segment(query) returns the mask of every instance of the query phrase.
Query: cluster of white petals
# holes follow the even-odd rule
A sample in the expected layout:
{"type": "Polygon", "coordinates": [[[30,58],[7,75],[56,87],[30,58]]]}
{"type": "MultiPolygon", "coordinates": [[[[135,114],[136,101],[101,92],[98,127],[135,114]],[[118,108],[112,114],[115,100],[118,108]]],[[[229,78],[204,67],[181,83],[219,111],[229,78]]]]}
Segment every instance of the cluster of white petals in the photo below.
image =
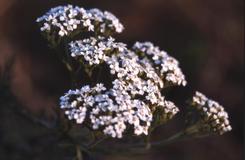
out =
{"type": "Polygon", "coordinates": [[[171,119],[179,110],[172,102],[166,101],[164,96],[161,95],[161,90],[164,86],[164,84],[160,77],[155,73],[151,65],[141,64],[137,55],[132,52],[128,50],[124,50],[121,54],[113,55],[105,62],[109,65],[111,74],[115,74],[117,78],[113,84],[118,86],[129,93],[131,97],[135,98],[136,97],[142,100],[149,105],[152,110],[153,107],[162,110],[161,116],[165,117],[165,121],[171,119]]]}
{"type": "Polygon", "coordinates": [[[220,134],[222,134],[231,130],[232,129],[230,125],[230,123],[228,119],[228,115],[227,113],[221,105],[215,101],[212,100],[207,98],[206,96],[199,92],[196,92],[192,99],[192,105],[200,114],[202,118],[202,120],[207,127],[204,129],[208,129],[215,133],[220,134]]]}
{"type": "Polygon", "coordinates": [[[90,65],[99,64],[102,62],[107,60],[109,55],[113,49],[115,51],[120,51],[124,50],[125,46],[125,44],[121,43],[115,43],[113,38],[111,37],[107,38],[107,40],[106,41],[104,37],[99,37],[101,36],[97,37],[91,37],[86,39],[70,42],[72,43],[69,43],[71,55],[73,57],[83,57],[84,61],[88,63],[90,65]]]}
{"type": "Polygon", "coordinates": [[[101,129],[105,135],[108,135],[114,138],[122,138],[124,131],[132,126],[134,130],[134,134],[139,135],[143,134],[148,135],[148,129],[152,120],[152,115],[151,111],[147,105],[143,101],[131,99],[130,95],[116,86],[111,89],[107,91],[103,84],[98,84],[94,87],[85,86],[78,90],[72,90],[68,91],[65,95],[60,98],[61,102],[60,103],[61,108],[65,110],[65,114],[67,115],[69,119],[73,119],[79,124],[83,123],[85,120],[94,130],[101,129]]]}
{"type": "MultiPolygon", "coordinates": [[[[153,105],[160,105],[163,107],[165,107],[164,97],[161,94],[161,90],[164,86],[163,80],[160,78],[151,64],[141,61],[137,55],[133,52],[127,49],[123,43],[117,43],[111,38],[106,38],[98,37],[96,41],[95,38],[91,37],[92,38],[86,39],[83,41],[76,41],[71,44],[79,44],[81,45],[76,45],[70,48],[72,56],[79,57],[84,57],[84,59],[89,61],[90,64],[96,64],[104,62],[109,66],[111,74],[116,76],[116,79],[121,80],[119,81],[115,80],[115,82],[120,82],[120,86],[134,97],[139,97],[140,96],[144,99],[148,101],[153,105]],[[111,56],[100,56],[105,57],[100,62],[97,57],[102,54],[98,50],[111,56]],[[90,53],[94,57],[88,57],[84,50],[90,53]],[[97,45],[101,43],[107,45],[97,45]],[[80,52],[76,54],[75,50],[80,52]],[[83,49],[83,52],[78,51],[83,49]],[[78,48],[83,47],[80,49],[78,48]]],[[[177,113],[178,110],[175,108],[171,108],[173,115],[177,113]]]]}
{"type": "MultiPolygon", "coordinates": [[[[90,65],[97,65],[103,63],[107,65],[111,74],[115,78],[112,82],[112,88],[105,94],[115,97],[118,110],[124,110],[125,106],[136,108],[144,113],[145,116],[150,117],[154,114],[154,110],[158,110],[161,115],[160,116],[166,121],[172,118],[179,110],[172,102],[165,100],[165,97],[161,95],[161,90],[164,86],[164,82],[158,75],[153,67],[151,63],[140,60],[138,56],[133,52],[126,48],[126,44],[115,42],[113,38],[95,37],[97,38],[92,37],[83,40],[75,41],[70,43],[70,49],[71,55],[75,58],[82,58],[90,65]],[[123,97],[119,101],[119,97],[123,97]]],[[[152,118],[149,118],[146,126],[136,125],[141,121],[134,118],[138,122],[134,123],[134,133],[137,135],[143,134],[141,133],[147,134],[152,118]]],[[[96,124],[93,124],[93,128],[97,129],[100,125],[99,121],[103,120],[102,124],[107,126],[112,124],[108,118],[97,118],[90,114],[90,117],[92,117],[91,122],[96,122],[96,124]],[[104,120],[108,120],[108,123],[104,121],[104,120]]],[[[111,135],[113,137],[121,137],[121,132],[113,132],[113,127],[109,126],[111,127],[106,127],[106,131],[112,133],[108,135],[111,135]]],[[[127,116],[123,118],[121,114],[114,114],[123,121],[131,124],[131,120],[128,120],[127,117],[130,117],[128,112],[127,116]]],[[[115,108],[114,103],[107,103],[107,108],[111,108],[115,108]]],[[[114,101],[108,96],[103,96],[108,98],[104,101],[110,102],[114,101]]],[[[95,106],[94,111],[98,110],[95,106]]],[[[109,109],[108,112],[113,112],[109,109]]],[[[124,127],[123,131],[127,128],[124,127]]],[[[99,103],[98,106],[102,106],[99,103]]],[[[130,114],[132,111],[130,108],[130,114]]]]}
{"type": "Polygon", "coordinates": [[[70,34],[75,32],[75,31],[79,33],[84,32],[90,32],[90,31],[103,35],[110,35],[114,33],[120,33],[122,32],[124,28],[123,26],[115,16],[111,13],[107,11],[103,12],[98,9],[94,9],[86,10],[83,8],[78,7],[78,6],[67,5],[65,6],[60,6],[50,9],[47,13],[40,17],[36,20],[41,26],[40,30],[47,33],[54,33],[57,35],[61,37],[70,35],[70,34]]]}
{"type": "Polygon", "coordinates": [[[136,42],[133,47],[133,50],[142,58],[144,62],[149,61],[156,69],[161,78],[168,82],[169,82],[173,85],[181,85],[185,86],[187,82],[186,83],[185,77],[180,68],[179,65],[178,61],[174,58],[170,56],[164,51],[160,50],[159,47],[154,46],[151,42],[146,42],[140,43],[142,42],[136,42]]]}
{"type": "MultiPolygon", "coordinates": [[[[122,138],[125,133],[132,132],[136,135],[148,135],[148,131],[152,124],[157,125],[159,121],[162,124],[166,122],[179,112],[179,110],[174,103],[165,99],[164,89],[170,86],[185,86],[187,83],[177,60],[155,46],[150,42],[136,42],[130,50],[124,43],[116,42],[111,36],[116,33],[121,33],[124,28],[118,19],[112,13],[95,9],[85,9],[77,6],[68,5],[54,7],[36,20],[40,24],[40,28],[53,47],[60,45],[68,50],[70,54],[78,63],[70,60],[66,53],[64,57],[65,63],[71,63],[77,74],[84,70],[93,86],[86,85],[79,89],[70,90],[60,98],[60,108],[64,110],[66,116],[78,124],[83,124],[94,130],[99,131],[113,138],[122,138]],[[109,82],[97,83],[100,79],[105,80],[95,74],[101,70],[107,74],[109,82]],[[83,64],[77,68],[79,62],[83,64]],[[111,87],[104,87],[107,83],[111,87]],[[98,78],[94,81],[94,75],[98,78]]],[[[192,106],[199,114],[206,130],[213,133],[222,134],[231,130],[227,114],[222,106],[197,91],[192,100],[192,106]]]]}
{"type": "Polygon", "coordinates": [[[103,85],[99,84],[95,86],[97,87],[91,88],[87,85],[83,87],[80,89],[73,90],[69,90],[65,95],[60,98],[60,106],[61,108],[66,110],[65,113],[68,117],[68,119],[72,120],[73,119],[79,124],[83,122],[86,117],[87,114],[86,114],[88,107],[94,104],[91,94],[98,92],[100,92],[106,90],[106,89],[103,85]]]}

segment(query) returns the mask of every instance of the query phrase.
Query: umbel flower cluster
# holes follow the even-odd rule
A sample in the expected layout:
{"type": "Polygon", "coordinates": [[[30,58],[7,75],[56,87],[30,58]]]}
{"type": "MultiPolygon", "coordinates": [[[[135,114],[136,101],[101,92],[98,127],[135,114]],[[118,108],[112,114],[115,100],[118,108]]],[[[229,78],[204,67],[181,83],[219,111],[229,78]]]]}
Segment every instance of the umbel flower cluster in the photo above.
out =
{"type": "MultiPolygon", "coordinates": [[[[124,27],[120,22],[112,13],[95,9],[88,10],[76,6],[68,5],[66,6],[59,6],[51,9],[37,20],[40,26],[40,30],[48,40],[53,40],[58,39],[61,45],[65,45],[68,50],[63,57],[63,61],[81,63],[82,69],[90,76],[94,73],[94,68],[101,69],[109,74],[107,85],[99,80],[104,78],[102,77],[95,78],[90,77],[90,81],[81,86],[77,86],[77,89],[71,89],[64,94],[60,99],[60,107],[64,112],[68,119],[73,121],[78,124],[89,126],[92,130],[97,131],[114,138],[121,138],[128,133],[132,135],[148,135],[149,130],[155,127],[153,124],[164,124],[175,116],[179,111],[178,107],[173,102],[166,99],[164,93],[164,88],[175,86],[186,86],[187,82],[177,60],[150,42],[136,42],[132,47],[128,47],[126,44],[116,41],[112,36],[117,33],[121,33],[124,27]],[[66,61],[67,53],[72,61],[66,61]],[[71,39],[69,42],[65,41],[67,36],[71,39]],[[77,38],[72,39],[73,35],[77,38]]],[[[228,115],[218,103],[208,99],[197,92],[193,99],[192,105],[199,111],[204,126],[209,126],[211,132],[217,132],[221,134],[227,131],[231,130],[228,119],[228,115]]]]}
{"type": "Polygon", "coordinates": [[[228,131],[231,131],[232,127],[230,125],[227,112],[225,112],[223,107],[218,103],[212,100],[207,98],[206,96],[199,92],[196,92],[192,99],[191,103],[191,107],[197,111],[200,116],[200,120],[202,124],[200,130],[201,128],[202,132],[212,132],[216,134],[221,134],[221,135],[228,131]]]}
{"type": "Polygon", "coordinates": [[[98,9],[94,9],[86,10],[84,8],[76,7],[78,6],[74,7],[72,5],[69,5],[65,6],[59,6],[51,9],[51,10],[41,17],[39,17],[36,21],[41,24],[41,31],[42,31],[48,34],[56,34],[61,37],[65,36],[69,36],[72,34],[80,34],[83,32],[93,32],[97,34],[106,35],[108,35],[114,33],[121,33],[123,29],[123,26],[119,21],[112,13],[108,12],[107,11],[103,12],[98,9]]]}
{"type": "MultiPolygon", "coordinates": [[[[161,77],[155,71],[150,61],[140,59],[135,52],[128,50],[125,44],[121,43],[116,43],[113,38],[96,37],[98,38],[91,37],[80,41],[71,42],[70,45],[71,56],[81,58],[89,66],[98,65],[103,63],[108,66],[110,72],[114,79],[112,82],[112,88],[107,89],[103,88],[106,92],[102,93],[98,86],[103,86],[103,84],[97,84],[97,86],[89,89],[89,86],[84,87],[79,91],[75,91],[76,94],[82,102],[78,103],[76,99],[70,99],[74,96],[74,91],[69,91],[65,96],[61,98],[61,107],[67,110],[66,113],[70,119],[75,119],[77,123],[82,123],[86,118],[86,111],[89,115],[88,120],[94,129],[102,129],[105,135],[121,138],[124,131],[128,128],[133,128],[134,134],[139,135],[143,134],[147,135],[150,126],[153,119],[154,110],[161,110],[165,121],[172,118],[178,111],[178,109],[173,102],[167,101],[161,93],[161,89],[164,87],[164,83],[161,77]],[[87,92],[91,92],[88,101],[84,95],[84,88],[87,92]],[[81,104],[86,106],[81,108],[81,104]],[[90,111],[86,110],[91,107],[90,111]]],[[[169,64],[169,70],[165,70],[166,73],[173,71],[171,66],[176,64],[169,64]]],[[[174,81],[168,80],[175,83],[177,78],[177,76],[172,80],[174,81]]]]}

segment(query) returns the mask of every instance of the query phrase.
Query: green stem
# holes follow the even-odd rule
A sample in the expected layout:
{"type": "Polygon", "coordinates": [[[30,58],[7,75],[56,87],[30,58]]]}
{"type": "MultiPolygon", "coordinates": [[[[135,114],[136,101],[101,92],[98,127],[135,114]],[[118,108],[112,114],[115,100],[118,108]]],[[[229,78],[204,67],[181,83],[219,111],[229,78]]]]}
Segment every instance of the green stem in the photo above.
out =
{"type": "Polygon", "coordinates": [[[70,72],[74,71],[73,70],[71,66],[67,61],[63,59],[62,61],[65,65],[68,71],[70,72]]]}
{"type": "Polygon", "coordinates": [[[81,150],[79,145],[76,145],[76,157],[77,159],[75,160],[83,160],[83,158],[81,150]]]}
{"type": "Polygon", "coordinates": [[[147,136],[146,135],[145,144],[145,149],[150,149],[152,145],[150,141],[151,137],[151,132],[150,130],[147,136]]]}
{"type": "Polygon", "coordinates": [[[89,148],[87,149],[92,149],[93,148],[100,143],[104,141],[107,137],[108,136],[105,136],[95,141],[87,147],[89,148]]]}
{"type": "Polygon", "coordinates": [[[199,137],[195,135],[199,132],[199,129],[200,123],[197,123],[187,128],[182,131],[181,131],[166,139],[161,141],[153,142],[150,144],[153,146],[163,146],[174,143],[178,141],[180,141],[190,137],[197,138],[199,137]]]}
{"type": "Polygon", "coordinates": [[[182,132],[179,132],[168,138],[167,139],[155,142],[152,142],[151,145],[154,146],[163,146],[174,143],[178,141],[183,140],[185,137],[186,139],[186,133],[184,131],[180,131],[182,132]]]}
{"type": "Polygon", "coordinates": [[[198,136],[196,136],[196,133],[198,133],[199,125],[199,123],[196,124],[185,129],[173,135],[166,139],[153,142],[150,142],[150,135],[146,137],[145,142],[146,143],[140,143],[129,145],[120,145],[120,148],[126,148],[130,150],[128,151],[137,151],[137,149],[144,148],[143,150],[145,151],[151,147],[154,147],[165,146],[176,142],[179,141],[189,138],[189,137],[198,138],[198,136]]]}
{"type": "Polygon", "coordinates": [[[101,75],[102,69],[100,66],[99,69],[98,73],[96,77],[96,84],[99,80],[101,75]]]}

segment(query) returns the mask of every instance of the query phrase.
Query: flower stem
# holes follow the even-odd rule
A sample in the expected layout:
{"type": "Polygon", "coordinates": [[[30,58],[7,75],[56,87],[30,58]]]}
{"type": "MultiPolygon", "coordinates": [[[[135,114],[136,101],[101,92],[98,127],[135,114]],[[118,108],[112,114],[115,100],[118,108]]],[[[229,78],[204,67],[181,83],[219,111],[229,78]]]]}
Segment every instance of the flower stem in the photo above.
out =
{"type": "Polygon", "coordinates": [[[145,149],[150,149],[152,145],[150,141],[151,139],[151,132],[149,132],[145,139],[145,149]]]}
{"type": "Polygon", "coordinates": [[[174,143],[178,141],[183,140],[185,137],[186,139],[186,133],[184,131],[180,131],[182,132],[179,132],[164,140],[159,141],[155,142],[152,142],[151,145],[154,146],[163,146],[174,143]]]}
{"type": "Polygon", "coordinates": [[[82,151],[81,153],[80,146],[78,145],[76,145],[76,157],[77,159],[75,160],[83,160],[82,151]]]}
{"type": "Polygon", "coordinates": [[[89,148],[87,149],[92,149],[93,148],[97,145],[103,141],[108,137],[106,136],[103,137],[95,141],[87,147],[89,148]]]}

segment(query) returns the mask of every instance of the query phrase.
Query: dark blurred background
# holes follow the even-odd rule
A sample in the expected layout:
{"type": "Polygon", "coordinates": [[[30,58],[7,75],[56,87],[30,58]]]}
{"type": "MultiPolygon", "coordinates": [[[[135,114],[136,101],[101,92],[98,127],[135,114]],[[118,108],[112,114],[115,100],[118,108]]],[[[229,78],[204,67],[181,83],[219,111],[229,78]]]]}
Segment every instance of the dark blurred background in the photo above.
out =
{"type": "MultiPolygon", "coordinates": [[[[0,0],[0,74],[1,78],[0,91],[0,160],[25,160],[29,159],[42,160],[69,159],[69,155],[66,151],[56,147],[55,142],[52,138],[52,132],[29,120],[36,117],[44,119],[47,124],[54,118],[54,108],[58,108],[58,99],[69,87],[69,75],[65,68],[48,47],[46,42],[42,37],[34,20],[52,7],[66,3],[75,4],[87,8],[97,8],[110,11],[118,17],[126,28],[122,34],[117,36],[118,40],[125,42],[130,46],[136,41],[151,41],[179,60],[181,68],[186,75],[189,87],[174,89],[170,94],[169,98],[174,100],[183,106],[185,99],[196,90],[200,91],[224,105],[229,113],[233,131],[222,136],[215,136],[202,139],[195,139],[184,141],[153,150],[148,154],[143,155],[127,156],[103,155],[101,159],[116,159],[121,160],[134,159],[149,160],[153,159],[160,160],[241,160],[243,149],[243,106],[244,52],[244,26],[243,19],[244,5],[242,0],[173,0],[169,1],[165,0],[102,0],[54,0],[0,0]]],[[[158,129],[154,134],[157,140],[176,129],[177,120],[173,120],[168,126],[158,129]]]]}

